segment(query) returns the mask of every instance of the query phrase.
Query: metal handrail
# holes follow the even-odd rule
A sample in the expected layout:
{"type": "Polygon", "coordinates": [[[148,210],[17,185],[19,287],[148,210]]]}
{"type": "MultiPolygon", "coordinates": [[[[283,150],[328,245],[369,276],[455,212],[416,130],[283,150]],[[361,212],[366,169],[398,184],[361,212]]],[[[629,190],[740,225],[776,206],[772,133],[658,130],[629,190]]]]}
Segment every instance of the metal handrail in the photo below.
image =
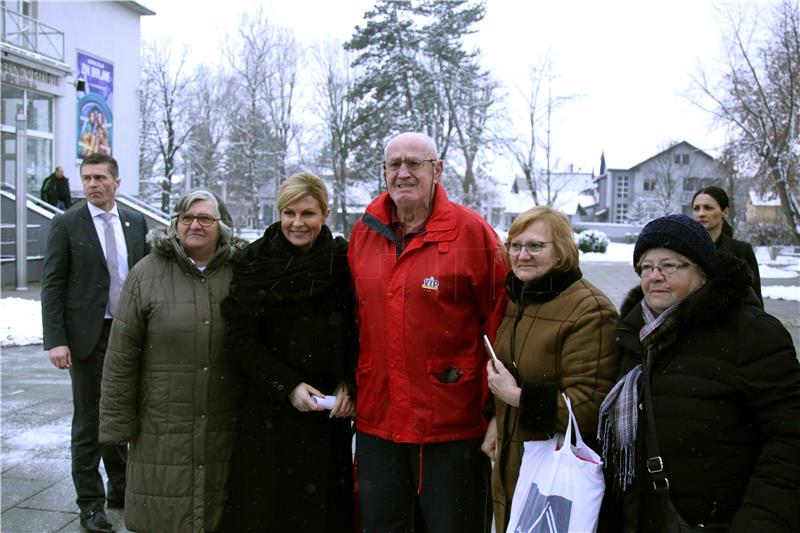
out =
{"type": "Polygon", "coordinates": [[[0,7],[2,11],[2,32],[0,36],[3,42],[28,50],[59,61],[64,61],[64,33],[50,26],[43,24],[32,18],[10,10],[5,7],[0,7]]]}

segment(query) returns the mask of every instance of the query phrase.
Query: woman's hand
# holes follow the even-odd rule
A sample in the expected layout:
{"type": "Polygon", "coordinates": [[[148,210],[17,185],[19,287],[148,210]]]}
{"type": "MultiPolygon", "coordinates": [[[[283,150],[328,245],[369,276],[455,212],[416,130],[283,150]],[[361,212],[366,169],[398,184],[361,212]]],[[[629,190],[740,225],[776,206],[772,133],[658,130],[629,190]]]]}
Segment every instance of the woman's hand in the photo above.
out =
{"type": "Polygon", "coordinates": [[[491,359],[487,363],[486,367],[489,389],[495,396],[507,404],[513,407],[519,407],[521,393],[521,389],[517,384],[515,379],[511,373],[506,369],[502,362],[491,359]]]}
{"type": "Polygon", "coordinates": [[[334,394],[336,398],[333,408],[331,410],[329,417],[332,418],[343,418],[351,416],[354,411],[354,405],[349,393],[349,389],[345,382],[343,381],[337,385],[334,394]]]}
{"type": "Polygon", "coordinates": [[[497,439],[497,420],[495,415],[490,421],[485,436],[481,445],[481,449],[492,461],[496,461],[497,439]]]}
{"type": "Polygon", "coordinates": [[[324,394],[308,384],[303,382],[296,386],[289,395],[290,402],[299,412],[319,411],[323,411],[325,408],[318,404],[313,400],[312,396],[324,397],[324,394]]]}

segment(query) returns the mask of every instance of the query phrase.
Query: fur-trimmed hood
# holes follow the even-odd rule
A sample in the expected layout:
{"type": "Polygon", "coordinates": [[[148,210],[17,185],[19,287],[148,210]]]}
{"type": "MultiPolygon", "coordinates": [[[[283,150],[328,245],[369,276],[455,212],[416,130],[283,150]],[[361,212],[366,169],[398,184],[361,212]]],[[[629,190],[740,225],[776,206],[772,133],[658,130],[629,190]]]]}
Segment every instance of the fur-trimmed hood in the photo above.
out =
{"type": "MultiPolygon", "coordinates": [[[[715,271],[709,276],[706,284],[700,289],[682,302],[678,310],[679,321],[720,322],[729,318],[733,312],[741,306],[746,304],[759,305],[758,299],[751,287],[752,275],[746,263],[737,257],[724,252],[720,252],[718,265],[715,271]]],[[[629,292],[621,307],[620,315],[623,321],[640,303],[644,296],[641,287],[637,286],[629,292]]]]}
{"type": "MultiPolygon", "coordinates": [[[[153,252],[164,257],[181,260],[181,264],[193,265],[185,251],[179,242],[176,236],[170,236],[165,228],[154,228],[149,231],[146,237],[147,242],[149,243],[153,252]]],[[[219,246],[216,251],[214,258],[208,263],[208,268],[213,270],[219,266],[229,263],[233,258],[236,252],[247,246],[248,242],[238,236],[233,236],[230,241],[219,246]]]]}

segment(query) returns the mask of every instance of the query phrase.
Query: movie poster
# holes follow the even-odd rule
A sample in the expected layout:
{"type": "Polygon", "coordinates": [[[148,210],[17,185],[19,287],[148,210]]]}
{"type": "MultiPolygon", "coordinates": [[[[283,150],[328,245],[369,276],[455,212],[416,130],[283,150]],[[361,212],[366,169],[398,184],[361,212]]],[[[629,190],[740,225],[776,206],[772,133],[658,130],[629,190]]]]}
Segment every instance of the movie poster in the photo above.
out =
{"type": "Polygon", "coordinates": [[[113,139],[113,64],[78,51],[77,59],[78,79],[82,79],[85,83],[85,93],[78,92],[77,113],[77,157],[81,159],[92,153],[100,153],[112,155],[113,139]]]}

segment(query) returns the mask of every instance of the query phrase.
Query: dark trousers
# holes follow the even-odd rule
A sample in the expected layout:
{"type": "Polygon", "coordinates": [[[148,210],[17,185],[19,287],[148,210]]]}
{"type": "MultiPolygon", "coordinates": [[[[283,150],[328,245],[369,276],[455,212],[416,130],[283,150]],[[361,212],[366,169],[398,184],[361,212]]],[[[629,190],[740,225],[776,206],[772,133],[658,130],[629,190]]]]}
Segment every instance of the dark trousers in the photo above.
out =
{"type": "Polygon", "coordinates": [[[71,439],[72,476],[77,495],[77,504],[83,514],[103,510],[106,496],[99,468],[101,457],[108,477],[108,499],[123,502],[126,480],[127,446],[111,445],[100,445],[98,441],[99,433],[99,406],[103,365],[110,327],[110,320],[106,320],[97,344],[89,356],[82,359],[73,359],[70,371],[73,401],[73,414],[71,439]]]}
{"type": "Polygon", "coordinates": [[[356,439],[361,525],[362,533],[409,533],[423,531],[434,533],[487,533],[491,525],[491,504],[489,493],[490,462],[480,449],[481,440],[473,440],[421,445],[415,444],[397,444],[358,431],[356,439]]]}

